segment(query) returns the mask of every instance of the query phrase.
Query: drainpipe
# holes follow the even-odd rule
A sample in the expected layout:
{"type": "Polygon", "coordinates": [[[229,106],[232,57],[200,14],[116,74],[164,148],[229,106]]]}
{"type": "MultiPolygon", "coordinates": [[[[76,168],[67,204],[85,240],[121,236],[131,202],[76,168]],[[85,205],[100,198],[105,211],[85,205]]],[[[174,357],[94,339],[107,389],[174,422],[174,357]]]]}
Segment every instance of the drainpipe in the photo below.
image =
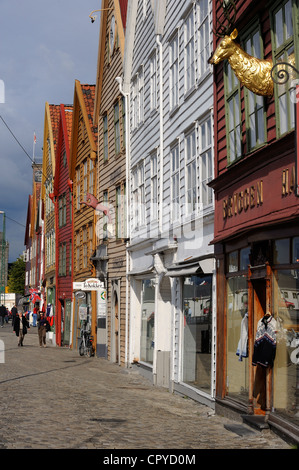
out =
{"type": "MultiPolygon", "coordinates": [[[[130,119],[129,96],[129,92],[124,92],[122,84],[122,77],[116,77],[116,81],[118,82],[119,86],[119,90],[125,99],[126,121],[126,203],[126,209],[127,207],[126,216],[126,235],[127,239],[130,239],[129,207],[130,196],[130,179],[129,154],[130,156],[129,147],[129,127],[130,119]]],[[[125,366],[128,367],[128,336],[129,314],[129,279],[128,272],[129,260],[129,256],[128,247],[129,243],[127,240],[126,247],[126,307],[125,330],[125,366]]]]}
{"type": "Polygon", "coordinates": [[[161,40],[161,35],[158,34],[156,37],[156,41],[159,47],[159,70],[160,78],[159,83],[160,95],[159,99],[160,117],[160,189],[161,187],[160,194],[159,223],[160,235],[162,232],[163,210],[163,188],[164,184],[163,171],[163,159],[164,155],[163,148],[163,136],[164,132],[163,125],[163,52],[161,40]]]}

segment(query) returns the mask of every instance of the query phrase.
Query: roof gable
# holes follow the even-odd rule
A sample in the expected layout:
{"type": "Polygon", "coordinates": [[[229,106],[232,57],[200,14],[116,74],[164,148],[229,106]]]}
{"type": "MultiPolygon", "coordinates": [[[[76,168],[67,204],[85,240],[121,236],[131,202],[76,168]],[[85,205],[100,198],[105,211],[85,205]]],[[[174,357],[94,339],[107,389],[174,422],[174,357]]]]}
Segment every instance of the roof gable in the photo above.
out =
{"type": "Polygon", "coordinates": [[[42,199],[45,195],[45,186],[44,184],[47,177],[48,150],[48,144],[50,147],[51,162],[52,170],[52,174],[54,178],[55,173],[55,169],[56,149],[58,141],[58,129],[60,116],[60,112],[59,105],[50,104],[46,101],[45,108],[44,130],[43,147],[43,152],[42,175],[42,199]]]}
{"type": "Polygon", "coordinates": [[[68,174],[70,171],[70,150],[72,130],[73,111],[73,107],[70,105],[60,104],[60,120],[58,134],[58,140],[56,150],[56,168],[54,180],[54,195],[57,196],[59,188],[60,172],[61,165],[60,164],[62,156],[62,149],[64,148],[65,150],[68,169],[68,174]]]}

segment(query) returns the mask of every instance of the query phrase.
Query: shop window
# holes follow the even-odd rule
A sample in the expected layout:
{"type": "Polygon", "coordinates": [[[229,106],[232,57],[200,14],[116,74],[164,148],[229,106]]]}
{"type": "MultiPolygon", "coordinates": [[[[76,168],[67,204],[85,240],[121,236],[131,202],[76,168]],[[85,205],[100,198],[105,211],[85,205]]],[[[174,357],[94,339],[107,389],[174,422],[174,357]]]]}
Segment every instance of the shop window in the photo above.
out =
{"type": "Polygon", "coordinates": [[[183,309],[184,315],[182,360],[183,382],[209,393],[211,388],[211,354],[212,332],[212,275],[203,277],[195,276],[189,277],[184,279],[183,294],[183,309]]]}
{"type": "Polygon", "coordinates": [[[141,321],[141,329],[140,352],[140,360],[153,365],[154,338],[155,318],[155,287],[154,280],[149,279],[142,281],[142,298],[141,321]]]}
{"type": "Polygon", "coordinates": [[[248,300],[247,277],[244,275],[230,278],[227,282],[227,346],[227,372],[226,393],[228,397],[232,398],[245,403],[248,403],[249,383],[248,343],[246,332],[248,328],[248,300]]]}
{"type": "Polygon", "coordinates": [[[273,394],[273,401],[274,411],[283,417],[293,420],[294,424],[299,425],[298,409],[299,405],[298,384],[299,319],[299,270],[277,270],[274,279],[274,292],[273,304],[274,316],[277,322],[277,340],[276,355],[274,363],[273,394]]]}
{"type": "Polygon", "coordinates": [[[299,237],[295,237],[293,240],[292,245],[292,263],[299,263],[299,237]]]}
{"type": "Polygon", "coordinates": [[[276,264],[289,264],[290,260],[290,241],[287,237],[287,239],[283,239],[277,240],[274,241],[273,256],[273,263],[276,264]]]}
{"type": "Polygon", "coordinates": [[[230,272],[234,272],[238,271],[238,251],[235,251],[228,254],[228,271],[230,272]]]}
{"type": "Polygon", "coordinates": [[[246,247],[248,248],[241,249],[240,252],[240,270],[247,270],[250,263],[250,255],[251,251],[250,247],[246,247]]]}

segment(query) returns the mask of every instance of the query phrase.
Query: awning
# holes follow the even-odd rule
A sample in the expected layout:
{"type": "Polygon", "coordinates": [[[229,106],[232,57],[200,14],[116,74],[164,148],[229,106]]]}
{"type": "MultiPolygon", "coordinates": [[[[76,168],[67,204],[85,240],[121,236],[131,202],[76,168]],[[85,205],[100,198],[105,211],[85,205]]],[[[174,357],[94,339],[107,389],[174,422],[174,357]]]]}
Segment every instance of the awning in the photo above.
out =
{"type": "Polygon", "coordinates": [[[142,276],[152,274],[154,270],[154,266],[152,263],[150,266],[142,268],[141,267],[137,267],[133,269],[127,273],[130,276],[142,276]]]}
{"type": "Polygon", "coordinates": [[[168,268],[166,275],[170,277],[187,276],[209,274],[213,272],[214,268],[214,258],[207,258],[205,259],[199,260],[195,262],[185,263],[173,265],[168,268]]]}

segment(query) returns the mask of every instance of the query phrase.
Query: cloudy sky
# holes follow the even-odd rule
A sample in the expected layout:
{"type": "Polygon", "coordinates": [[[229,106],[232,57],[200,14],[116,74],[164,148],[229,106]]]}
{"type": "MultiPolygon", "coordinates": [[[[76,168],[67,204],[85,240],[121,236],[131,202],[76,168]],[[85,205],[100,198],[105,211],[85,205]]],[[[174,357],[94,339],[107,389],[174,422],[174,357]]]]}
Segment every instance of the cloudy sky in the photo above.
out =
{"type": "MultiPolygon", "coordinates": [[[[33,137],[36,133],[35,158],[42,157],[45,102],[52,104],[72,104],[75,78],[84,83],[95,84],[100,23],[100,12],[96,13],[98,19],[92,24],[88,15],[93,11],[101,8],[101,0],[0,0],[0,160],[0,211],[6,211],[6,237],[10,245],[9,261],[14,262],[24,249],[24,238],[28,201],[28,197],[32,190],[32,162],[13,137],[11,131],[31,158],[33,154],[33,137]],[[2,90],[3,83],[5,91],[4,98],[2,90]]],[[[2,231],[3,217],[0,213],[0,231],[2,231]]]]}

